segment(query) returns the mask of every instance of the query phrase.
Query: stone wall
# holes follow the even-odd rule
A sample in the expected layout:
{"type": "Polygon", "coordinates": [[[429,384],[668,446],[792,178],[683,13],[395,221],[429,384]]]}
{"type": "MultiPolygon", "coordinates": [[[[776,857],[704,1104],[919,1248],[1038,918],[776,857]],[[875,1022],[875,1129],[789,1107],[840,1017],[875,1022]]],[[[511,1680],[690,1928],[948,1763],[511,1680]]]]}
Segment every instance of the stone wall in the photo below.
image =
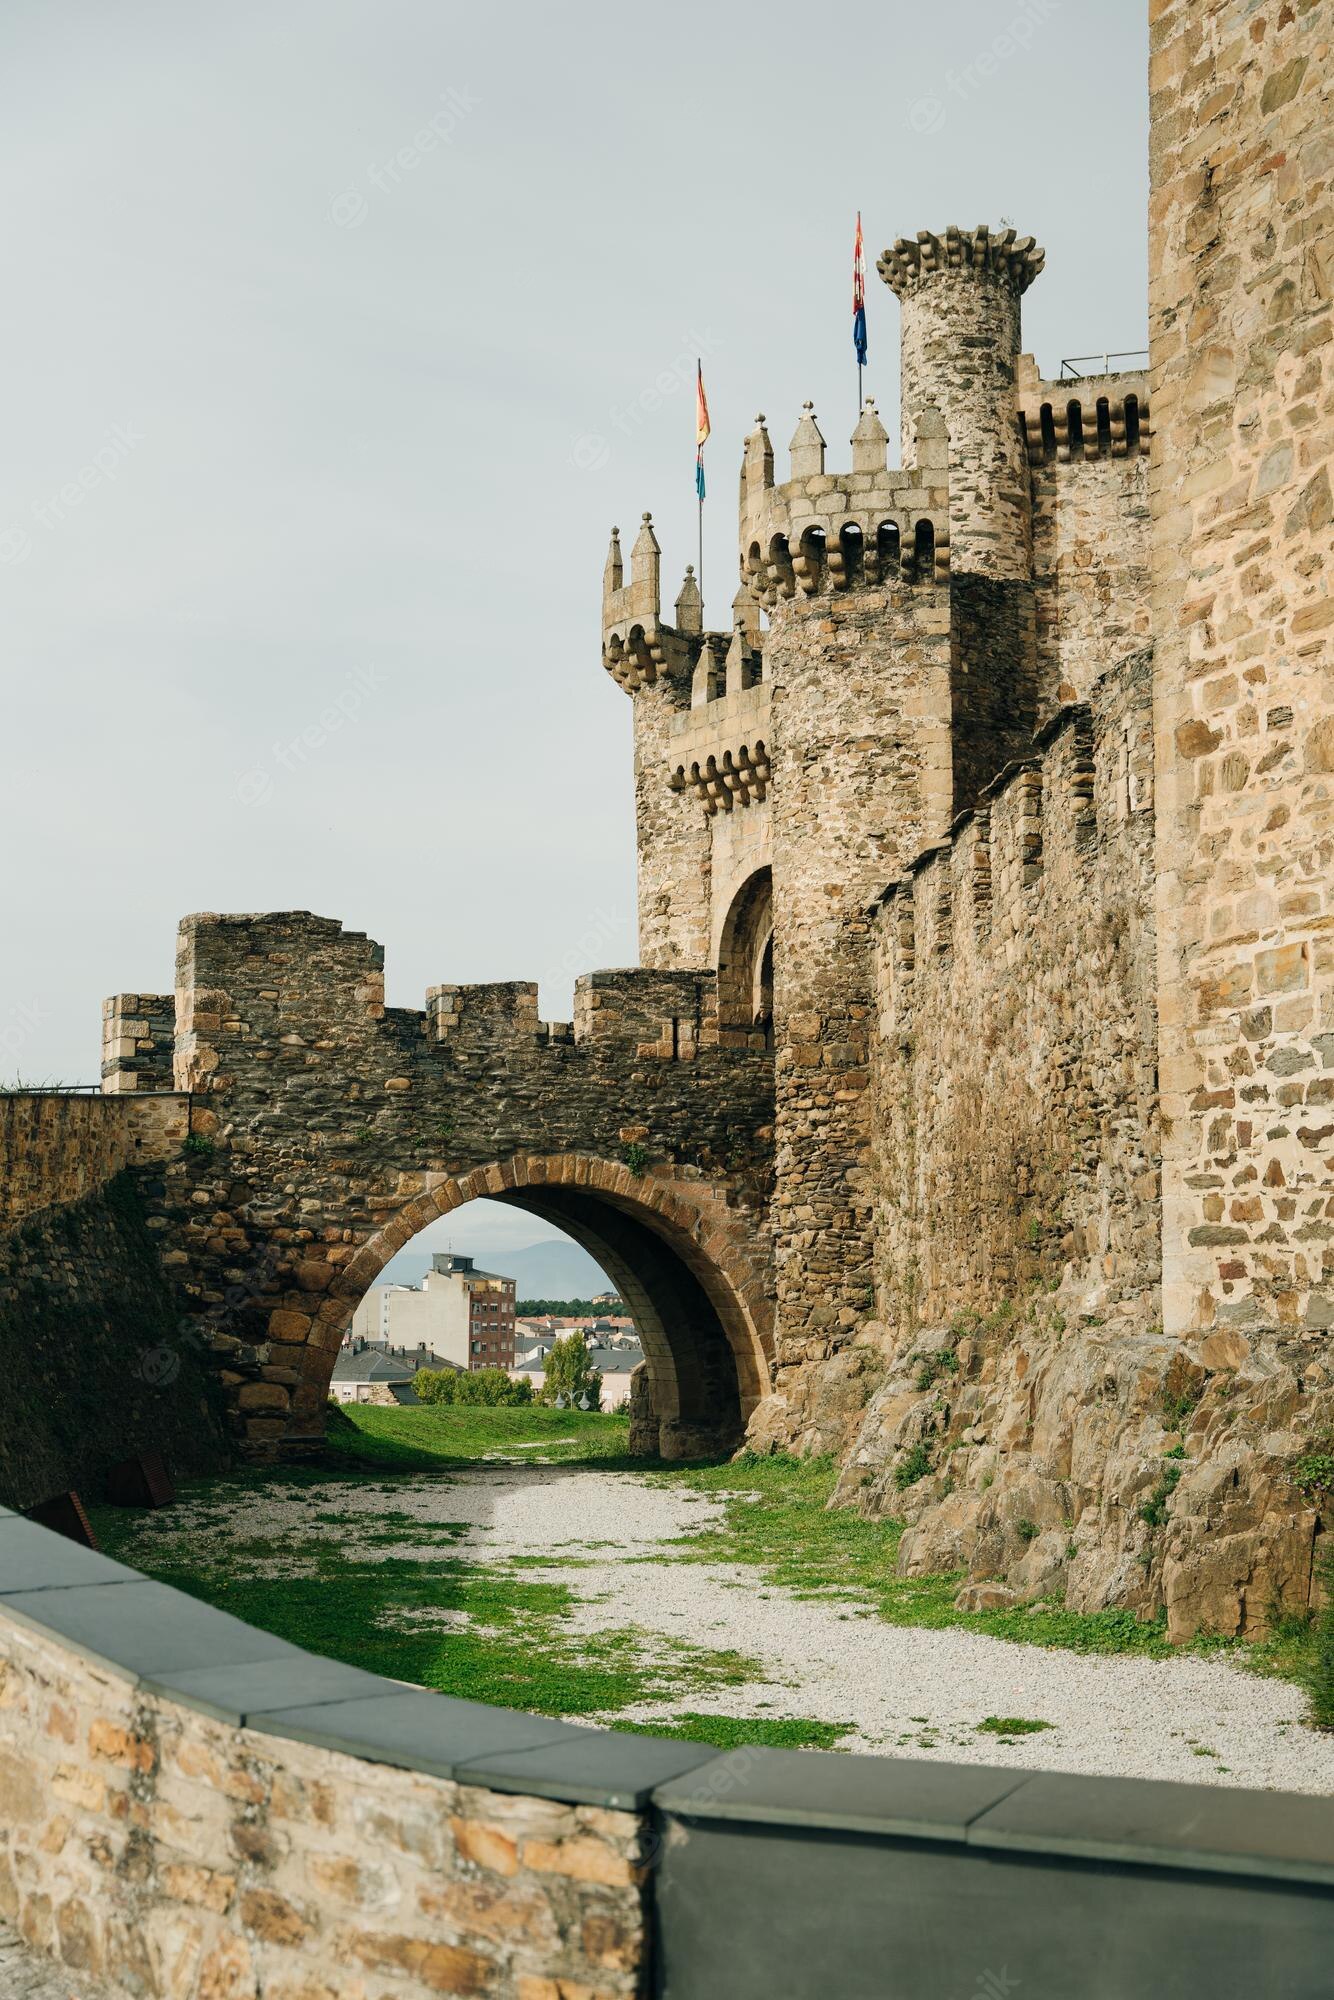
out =
{"type": "Polygon", "coordinates": [[[175,995],[120,994],[103,1002],[103,1041],[101,1073],[107,1093],[171,1091],[174,1087],[175,995]]]}
{"type": "Polygon", "coordinates": [[[76,1200],[104,1184],[127,1167],[164,1159],[177,1152],[188,1132],[188,1098],[159,1096],[137,1103],[109,1102],[103,1097],[52,1092],[0,1092],[0,1232],[32,1213],[76,1200]]]}
{"type": "Polygon", "coordinates": [[[513,1201],[559,1222],[639,1289],[665,1439],[698,1446],[712,1421],[714,1446],[732,1439],[768,1383],[771,1296],[764,1211],[772,1172],[772,1059],[764,1051],[720,1046],[715,975],[664,970],[594,973],[578,981],[573,1024],[540,1023],[535,985],[433,986],[422,1012],[384,1007],[382,949],[363,934],[302,912],[261,916],[194,916],[182,924],[178,962],[178,1071],[194,1093],[194,1149],[172,1164],[153,1200],[184,1309],[217,1359],[239,1443],[260,1452],[318,1440],[333,1357],[356,1304],[386,1261],[427,1222],[482,1193],[513,1201]]]}
{"type": "Polygon", "coordinates": [[[0,1236],[0,1503],[27,1508],[73,1486],[87,1499],[100,1498],[107,1467],[139,1452],[160,1451],[177,1477],[215,1468],[226,1456],[215,1382],[188,1330],[182,1328],[172,1285],[159,1255],[160,1232],[150,1228],[138,1182],[155,1171],[141,1167],[62,1205],[44,1207],[0,1236]]]}
{"type": "Polygon", "coordinates": [[[445,1993],[490,1995],[497,2000],[627,2000],[641,1992],[645,1947],[639,1814],[494,1792],[211,1719],[95,1665],[49,1635],[6,1618],[0,1631],[0,1913],[33,1945],[76,1973],[107,1980],[117,1996],[208,2000],[423,2000],[445,1993]]]}
{"type": "Polygon", "coordinates": [[[1175,1640],[1202,1629],[1258,1638],[1278,1615],[1307,1613],[1315,1601],[1319,1506],[1296,1469],[1334,1425],[1334,1363],[1313,1335],[1246,1339],[1233,1329],[1163,1330],[1160,1313],[1150,656],[1138,654],[1042,732],[1034,758],[1009,775],[885,898],[879,922],[880,1012],[874,1059],[879,1313],[826,1371],[789,1392],[787,1422],[809,1446],[843,1451],[841,1500],[908,1520],[898,1564],[907,1575],[963,1570],[965,1607],[1043,1596],[1084,1612],[1115,1604],[1165,1618],[1175,1640]]]}
{"type": "Polygon", "coordinates": [[[1164,1156],[1164,1307],[1168,1329],[1306,1329],[1320,1347],[1334,1322],[1334,683],[1330,665],[1334,523],[1329,464],[1334,406],[1334,143],[1334,4],[1329,0],[1157,0],[1151,11],[1151,357],[1156,450],[1152,462],[1164,1156]]]}
{"type": "Polygon", "coordinates": [[[1031,478],[1036,632],[1037,713],[1043,723],[1064,703],[1090,700],[1093,686],[1130,651],[1145,648],[1150,638],[1149,434],[1147,376],[1123,375],[1042,382],[1027,355],[1021,358],[1020,404],[1027,436],[1031,478]]]}
{"type": "Polygon", "coordinates": [[[883,899],[877,924],[878,1032],[873,1042],[879,1314],[912,1340],[916,1325],[989,1314],[1063,1272],[1094,1302],[1137,1297],[1159,1277],[1150,661],[1143,653],[1095,691],[1094,707],[1062,710],[1022,767],[995,781],[942,847],[926,852],[883,899]]]}

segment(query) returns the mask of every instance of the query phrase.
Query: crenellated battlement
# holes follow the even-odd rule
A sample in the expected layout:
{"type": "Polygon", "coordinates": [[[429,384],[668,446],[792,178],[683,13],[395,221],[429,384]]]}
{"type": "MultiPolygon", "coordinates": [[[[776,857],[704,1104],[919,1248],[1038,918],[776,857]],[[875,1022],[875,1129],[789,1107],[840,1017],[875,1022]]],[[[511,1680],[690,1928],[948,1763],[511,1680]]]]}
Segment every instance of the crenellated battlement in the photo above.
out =
{"type": "Polygon", "coordinates": [[[1012,226],[993,233],[987,224],[968,230],[950,224],[942,236],[927,230],[919,231],[915,238],[901,237],[876,260],[881,279],[901,298],[932,277],[943,272],[967,272],[1006,278],[1021,295],[1044,268],[1045,254],[1032,236],[1019,237],[1012,226]]]}
{"type": "Polygon", "coordinates": [[[756,602],[768,609],[781,600],[891,581],[944,583],[949,574],[949,442],[939,411],[923,410],[915,430],[916,462],[911,468],[887,466],[888,438],[873,401],[868,399],[851,439],[853,463],[849,472],[832,474],[825,469],[826,444],[808,402],[790,444],[790,479],[780,486],[773,483],[773,453],[762,414],[746,442],[741,479],[740,532],[742,574],[756,602]]]}
{"type": "Polygon", "coordinates": [[[107,1095],[174,1090],[174,1050],[176,1027],[176,995],[118,994],[104,1001],[101,1068],[102,1090],[107,1095]]]}
{"type": "Polygon", "coordinates": [[[645,512],[630,557],[630,573],[627,581],[618,530],[614,526],[604,572],[602,611],[602,655],[605,668],[629,694],[667,677],[689,679],[701,660],[726,657],[729,634],[704,632],[702,602],[693,566],[689,565],[675,605],[676,624],[665,623],[661,616],[661,553],[649,512],[645,512]]]}
{"type": "Polygon", "coordinates": [[[1046,380],[1040,377],[1032,356],[1020,356],[1018,388],[1019,423],[1030,465],[1087,461],[1099,458],[1134,458],[1148,453],[1150,440],[1148,371],[1111,371],[1102,374],[1046,380]]]}
{"type": "MultiPolygon", "coordinates": [[[[1064,906],[1080,907],[1080,883],[1094,866],[1095,852],[1149,852],[1152,836],[1152,733],[1147,697],[1148,655],[1130,658],[1098,693],[1097,704],[1076,703],[1063,706],[1034,737],[1032,755],[1008,764],[980,794],[975,807],[957,816],[946,839],[924,849],[870,907],[878,938],[882,1033],[906,1031],[914,1019],[918,971],[925,966],[1013,955],[1020,941],[1041,932],[1048,880],[1057,877],[1064,906]]],[[[1086,908],[1099,901],[1089,878],[1086,908]]]]}

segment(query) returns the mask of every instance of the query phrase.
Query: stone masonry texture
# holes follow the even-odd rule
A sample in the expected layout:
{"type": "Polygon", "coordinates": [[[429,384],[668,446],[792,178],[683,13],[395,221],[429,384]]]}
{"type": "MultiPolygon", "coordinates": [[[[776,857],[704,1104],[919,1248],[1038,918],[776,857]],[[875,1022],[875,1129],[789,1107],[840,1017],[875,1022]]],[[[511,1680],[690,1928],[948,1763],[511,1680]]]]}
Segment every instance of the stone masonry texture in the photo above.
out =
{"type": "Polygon", "coordinates": [[[1334,445],[1334,91],[1331,0],[1257,6],[1179,0],[1152,8],[1151,315],[1156,454],[1152,463],[1162,1052],[1164,1107],[1164,1316],[1169,1328],[1329,1329],[1334,1326],[1334,700],[1330,458],[1334,445]]]}
{"type": "Polygon", "coordinates": [[[32,1947],[122,2000],[428,2000],[428,1995],[488,1995],[490,2000],[630,2000],[644,1991],[644,1831],[638,1815],[494,1793],[234,1727],[144,1692],[8,1618],[0,1664],[0,1916],[32,1947]]]}

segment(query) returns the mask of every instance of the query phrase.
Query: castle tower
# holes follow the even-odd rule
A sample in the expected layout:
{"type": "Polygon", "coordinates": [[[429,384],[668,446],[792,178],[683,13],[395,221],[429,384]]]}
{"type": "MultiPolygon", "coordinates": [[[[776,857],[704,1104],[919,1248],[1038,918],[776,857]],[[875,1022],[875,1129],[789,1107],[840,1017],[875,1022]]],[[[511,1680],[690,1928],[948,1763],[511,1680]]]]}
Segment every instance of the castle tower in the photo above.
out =
{"type": "Polygon", "coordinates": [[[773,1018],[779,1194],[772,1217],[778,1304],[778,1389],[796,1400],[814,1364],[833,1356],[871,1313],[875,1284],[867,1079],[873,1015],[867,905],[922,847],[943,836],[952,816],[949,466],[944,422],[938,410],[920,409],[908,469],[887,465],[888,438],[873,403],[866,403],[838,471],[826,466],[826,443],[813,409],[805,405],[791,440],[788,479],[775,485],[773,451],[761,420],[745,444],[741,504],[742,572],[769,624],[763,636],[763,676],[770,704],[773,1018]]]}
{"type": "Polygon", "coordinates": [[[716,657],[720,680],[730,635],[703,631],[703,608],[693,569],[689,569],[675,603],[675,625],[661,618],[661,553],[650,515],[645,513],[630,555],[627,581],[618,530],[613,529],[603,577],[602,653],[605,669],[633,698],[634,765],[636,809],[639,957],[647,968],[703,968],[711,963],[711,846],[708,821],[694,801],[669,782],[676,741],[689,721],[695,689],[709,681],[711,663],[716,657]]]}
{"type": "Polygon", "coordinates": [[[939,410],[949,439],[955,812],[970,808],[981,790],[1006,763],[1026,753],[1037,718],[1037,651],[1030,468],[1018,404],[1021,296],[1043,267],[1044,255],[1031,238],[979,226],[973,230],[919,231],[916,238],[901,238],[877,260],[881,277],[898,296],[901,308],[901,391],[904,462],[915,464],[922,412],[939,410]]]}
{"type": "Polygon", "coordinates": [[[1007,579],[1028,576],[1030,567],[1029,480],[1026,450],[1019,426],[1016,385],[1020,340],[1020,297],[1043,267],[1044,255],[1031,237],[1018,238],[1012,227],[993,236],[984,224],[973,230],[920,231],[915,239],[901,238],[877,260],[880,274],[901,304],[901,403],[904,464],[912,464],[917,422],[928,404],[943,414],[951,443],[951,540],[953,572],[1007,579]]]}

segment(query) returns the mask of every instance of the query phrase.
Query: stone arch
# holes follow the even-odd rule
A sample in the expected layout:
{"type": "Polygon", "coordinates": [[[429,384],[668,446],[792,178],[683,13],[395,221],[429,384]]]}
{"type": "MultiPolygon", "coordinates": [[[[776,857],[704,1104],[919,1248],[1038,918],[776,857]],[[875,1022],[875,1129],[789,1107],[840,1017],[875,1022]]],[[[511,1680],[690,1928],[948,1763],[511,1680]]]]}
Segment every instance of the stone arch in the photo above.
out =
{"type": "Polygon", "coordinates": [[[754,869],[735,891],[720,931],[718,959],[718,997],[720,1030],[728,1040],[772,1048],[773,982],[773,891],[771,867],[767,864],[754,869]]]}
{"type": "Polygon", "coordinates": [[[308,1343],[300,1403],[312,1416],[321,1413],[336,1354],[357,1305],[384,1266],[427,1224],[478,1198],[506,1201],[550,1220],[589,1250],[617,1282],[641,1329],[662,1455],[675,1458],[731,1449],[740,1442],[748,1417],[770,1387],[773,1306],[756,1242],[756,1223],[706,1183],[672,1177],[661,1169],[636,1175],[627,1166],[585,1153],[548,1154],[523,1154],[455,1176],[442,1176],[373,1234],[341,1269],[329,1290],[308,1343]]]}

